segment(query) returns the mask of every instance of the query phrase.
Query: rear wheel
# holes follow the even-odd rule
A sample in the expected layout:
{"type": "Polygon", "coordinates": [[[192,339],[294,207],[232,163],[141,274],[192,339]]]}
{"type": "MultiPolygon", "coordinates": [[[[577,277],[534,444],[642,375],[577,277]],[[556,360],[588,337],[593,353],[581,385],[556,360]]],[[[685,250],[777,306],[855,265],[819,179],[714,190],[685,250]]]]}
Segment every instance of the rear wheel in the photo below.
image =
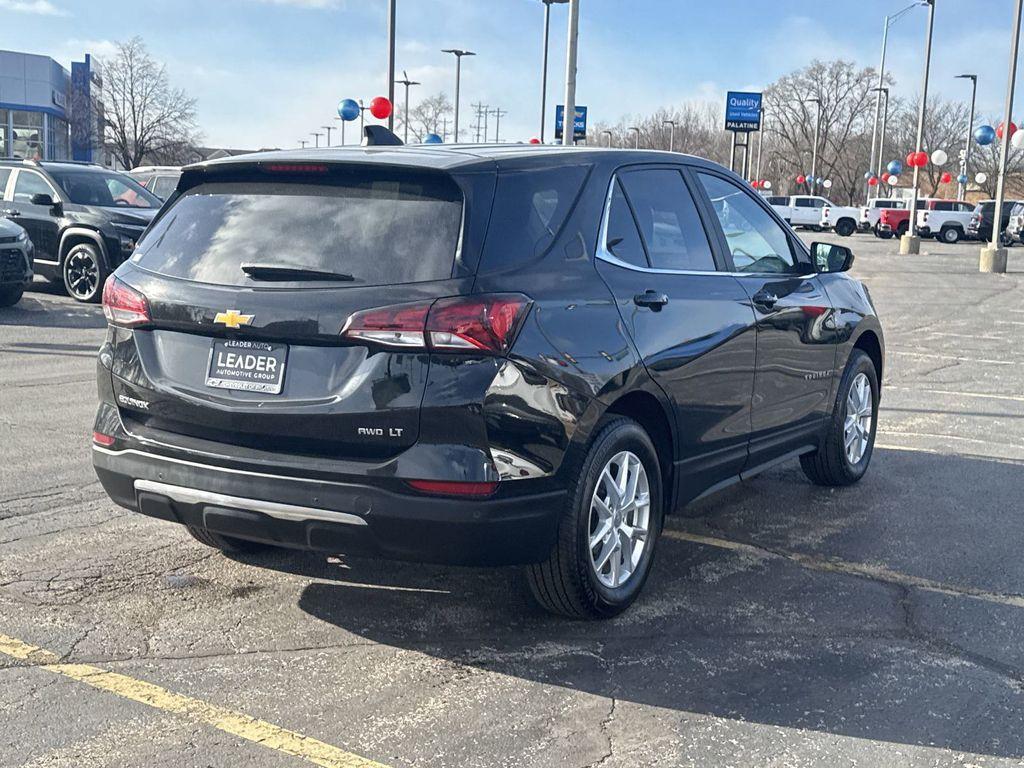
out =
{"type": "Polygon", "coordinates": [[[958,227],[946,227],[941,230],[940,237],[942,241],[948,244],[954,244],[960,240],[962,233],[958,227]]]}
{"type": "Polygon", "coordinates": [[[801,465],[808,478],[817,485],[836,486],[849,485],[859,480],[866,471],[872,456],[877,423],[878,401],[878,388],[877,373],[869,356],[859,349],[854,349],[841,380],[826,436],[817,451],[801,456],[801,465]]]}
{"type": "Polygon", "coordinates": [[[188,532],[198,541],[210,547],[229,553],[249,553],[261,551],[267,549],[269,545],[259,543],[220,534],[198,526],[187,526],[188,532]]]}
{"type": "Polygon", "coordinates": [[[851,236],[856,230],[856,223],[849,219],[842,219],[835,224],[835,232],[839,235],[845,237],[851,236]]]}
{"type": "Polygon", "coordinates": [[[72,247],[64,259],[62,270],[64,286],[68,294],[78,301],[85,303],[97,303],[101,298],[103,285],[107,275],[107,270],[98,248],[93,244],[81,243],[72,247]]]}
{"type": "Polygon", "coordinates": [[[4,286],[0,287],[0,307],[9,307],[18,303],[22,297],[24,290],[23,285],[15,285],[13,286],[4,286]]]}
{"type": "Polygon", "coordinates": [[[896,235],[902,238],[908,232],[909,228],[909,224],[905,222],[898,225],[896,235]]]}
{"type": "Polygon", "coordinates": [[[638,596],[650,571],[663,517],[662,479],[657,453],[647,433],[634,421],[625,417],[615,417],[603,425],[590,446],[568,494],[559,523],[556,543],[547,561],[526,567],[526,575],[532,593],[539,604],[548,611],[576,618],[598,619],[611,617],[625,610],[638,596]]]}

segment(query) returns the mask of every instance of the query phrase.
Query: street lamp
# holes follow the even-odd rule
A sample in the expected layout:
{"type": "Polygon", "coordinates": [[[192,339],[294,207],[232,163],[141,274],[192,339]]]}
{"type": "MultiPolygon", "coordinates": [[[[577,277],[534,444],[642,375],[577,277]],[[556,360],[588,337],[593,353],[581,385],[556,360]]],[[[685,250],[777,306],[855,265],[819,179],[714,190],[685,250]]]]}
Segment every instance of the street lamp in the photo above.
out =
{"type": "Polygon", "coordinates": [[[300,147],[304,149],[308,143],[308,140],[302,139],[301,139],[297,141],[300,145],[300,147]]]}
{"type": "Polygon", "coordinates": [[[817,156],[820,134],[821,106],[821,98],[813,97],[807,99],[801,100],[805,103],[816,103],[817,106],[812,151],[811,170],[810,174],[815,180],[815,184],[817,181],[817,175],[816,168],[817,156]]]}
{"type": "Polygon", "coordinates": [[[311,132],[310,136],[311,135],[314,137],[315,141],[315,147],[318,148],[319,146],[319,138],[324,134],[317,132],[311,132]]]}
{"type": "Polygon", "coordinates": [[[1001,247],[1002,227],[1002,209],[1004,198],[1004,189],[1011,134],[1011,122],[1015,88],[1022,11],[1024,0],[1017,0],[1016,4],[1010,53],[1008,81],[1004,113],[1003,130],[995,206],[993,214],[992,240],[988,247],[981,249],[978,269],[982,272],[993,272],[1004,273],[1006,269],[1006,249],[1001,247]]]}
{"type": "Polygon", "coordinates": [[[573,146],[575,141],[575,112],[578,34],[579,14],[579,0],[569,0],[565,89],[563,120],[563,135],[562,142],[563,146],[573,146]]]}
{"type": "Polygon", "coordinates": [[[460,90],[461,66],[461,58],[465,56],[475,56],[476,54],[471,51],[452,48],[454,49],[443,49],[442,52],[454,54],[456,60],[455,77],[455,98],[454,109],[453,142],[458,144],[459,130],[459,112],[460,90]]]}
{"type": "Polygon", "coordinates": [[[635,132],[635,144],[634,148],[637,149],[639,148],[640,128],[635,126],[627,128],[627,132],[631,131],[635,132]]]}
{"type": "MultiPolygon", "coordinates": [[[[970,79],[972,82],[972,94],[970,111],[967,126],[967,133],[964,154],[961,166],[961,176],[967,175],[969,166],[976,99],[977,81],[977,74],[961,74],[954,77],[957,79],[970,79]]],[[[966,192],[966,183],[958,183],[958,200],[963,200],[966,192]]]]}
{"type": "MultiPolygon", "coordinates": [[[[388,0],[387,27],[388,47],[387,90],[389,103],[394,106],[395,64],[396,36],[395,20],[396,12],[396,0],[388,0]]],[[[392,109],[388,116],[388,121],[387,125],[389,130],[393,130],[394,110],[392,109]]]]}
{"type": "Polygon", "coordinates": [[[606,129],[601,131],[601,135],[607,135],[608,139],[607,147],[611,147],[612,145],[613,131],[606,129]]]}
{"type": "Polygon", "coordinates": [[[540,0],[545,4],[543,41],[542,64],[541,95],[541,110],[540,131],[539,135],[541,144],[544,144],[544,139],[546,119],[546,102],[549,44],[550,22],[550,13],[552,4],[565,4],[569,0],[540,0]]]}
{"type": "MultiPolygon", "coordinates": [[[[887,42],[887,34],[890,26],[914,8],[918,6],[927,4],[928,0],[917,0],[891,16],[886,16],[884,20],[881,56],[876,94],[875,108],[872,133],[871,150],[871,161],[869,165],[869,170],[876,169],[876,156],[875,152],[880,108],[881,90],[884,84],[884,77],[887,42]]],[[[882,162],[882,153],[880,148],[877,156],[878,168],[882,162]]],[[[866,194],[869,199],[871,187],[866,183],[866,194]]]]}
{"type": "Polygon", "coordinates": [[[757,180],[761,180],[761,171],[762,149],[763,136],[765,128],[767,110],[762,107],[762,111],[760,123],[758,131],[757,160],[756,164],[755,177],[757,180]]]}
{"type": "Polygon", "coordinates": [[[880,138],[878,142],[878,151],[877,166],[871,166],[870,170],[874,170],[876,177],[881,178],[881,168],[884,161],[884,145],[887,129],[887,124],[890,88],[884,85],[883,87],[872,89],[879,92],[879,96],[884,95],[884,106],[880,138]]]}
{"type": "Polygon", "coordinates": [[[670,125],[670,142],[669,151],[674,153],[674,135],[676,124],[676,120],[663,120],[663,125],[670,125]]]}
{"type": "Polygon", "coordinates": [[[413,85],[419,85],[422,83],[415,81],[411,81],[408,77],[407,72],[403,69],[403,79],[395,81],[405,86],[404,105],[404,142],[408,145],[409,119],[409,87],[413,85]]]}
{"type": "Polygon", "coordinates": [[[331,145],[331,133],[336,127],[332,125],[329,125],[320,127],[326,131],[327,142],[327,146],[330,147],[331,145]]]}
{"type": "MultiPolygon", "coordinates": [[[[921,153],[930,69],[930,62],[933,34],[934,22],[935,0],[926,0],[929,7],[927,32],[925,52],[925,61],[922,90],[920,100],[915,147],[915,154],[921,153]]],[[[920,171],[920,165],[914,163],[913,185],[907,233],[901,239],[899,251],[901,255],[916,254],[920,252],[920,240],[917,234],[917,224],[916,220],[918,196],[918,187],[920,171]]]]}

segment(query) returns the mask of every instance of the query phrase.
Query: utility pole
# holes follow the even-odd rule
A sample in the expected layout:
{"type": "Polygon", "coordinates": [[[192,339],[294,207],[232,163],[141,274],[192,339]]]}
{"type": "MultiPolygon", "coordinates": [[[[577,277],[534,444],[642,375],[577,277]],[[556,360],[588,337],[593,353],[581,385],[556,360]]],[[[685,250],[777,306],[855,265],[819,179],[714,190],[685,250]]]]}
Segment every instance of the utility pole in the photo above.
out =
{"type": "Polygon", "coordinates": [[[326,132],[327,142],[327,146],[330,147],[331,145],[331,132],[337,127],[328,125],[326,126],[321,126],[326,132]]]}
{"type": "Polygon", "coordinates": [[[676,120],[664,120],[662,125],[666,124],[670,126],[670,134],[669,151],[674,153],[674,135],[676,124],[676,120]]]}
{"type": "Polygon", "coordinates": [[[405,86],[404,97],[404,143],[408,144],[409,124],[409,87],[413,85],[419,85],[422,83],[415,81],[411,81],[408,77],[407,72],[403,69],[403,79],[395,81],[405,86]]]}
{"type": "MultiPolygon", "coordinates": [[[[921,152],[925,117],[930,69],[930,62],[934,23],[935,0],[927,0],[929,8],[925,54],[925,63],[915,147],[915,154],[921,152]]],[[[909,227],[906,234],[901,239],[899,251],[901,255],[917,254],[920,250],[920,239],[917,235],[917,209],[920,166],[915,164],[913,173],[911,202],[909,217],[909,227]]]]}
{"type": "Polygon", "coordinates": [[[476,104],[471,104],[471,107],[475,110],[476,118],[474,139],[475,143],[480,143],[481,138],[482,112],[487,107],[483,103],[479,102],[476,104]]]}
{"type": "Polygon", "coordinates": [[[314,137],[315,141],[315,147],[318,148],[319,146],[319,137],[323,135],[322,133],[316,132],[311,132],[311,135],[314,137]]]}
{"type": "MultiPolygon", "coordinates": [[[[972,82],[972,94],[970,112],[967,124],[967,131],[965,147],[961,168],[961,172],[959,175],[966,176],[969,171],[969,165],[972,141],[973,126],[976,102],[977,78],[977,74],[959,74],[954,79],[970,79],[972,82]]],[[[964,200],[966,189],[966,183],[960,183],[958,180],[958,200],[964,200]]]]}
{"type": "MultiPolygon", "coordinates": [[[[394,105],[395,67],[396,33],[395,21],[396,11],[396,0],[388,0],[387,28],[388,50],[387,92],[389,101],[392,106],[387,125],[389,130],[393,131],[394,125],[394,105]]],[[[408,89],[406,89],[406,97],[408,94],[408,89]]]]}
{"type": "Polygon", "coordinates": [[[570,0],[567,39],[567,51],[564,106],[563,119],[563,135],[562,142],[563,146],[572,146],[574,141],[577,58],[579,9],[579,0],[570,0]]]}
{"type": "Polygon", "coordinates": [[[884,155],[884,147],[887,130],[887,124],[889,105],[889,88],[884,86],[881,90],[884,95],[884,106],[881,130],[878,143],[878,165],[875,172],[880,184],[881,175],[881,171],[884,155]]]}
{"type": "Polygon", "coordinates": [[[499,107],[493,111],[496,119],[495,143],[500,143],[500,120],[503,115],[508,115],[507,111],[504,110],[499,107]]]}
{"type": "Polygon", "coordinates": [[[995,206],[993,217],[992,240],[988,247],[981,250],[978,269],[982,272],[1006,273],[1007,253],[1001,242],[1003,225],[1002,210],[1004,200],[1006,169],[1010,145],[1011,133],[1010,129],[1015,89],[1022,9],[1024,0],[1017,0],[1015,10],[1009,62],[1009,71],[1003,123],[1003,129],[995,206]]]}
{"type": "Polygon", "coordinates": [[[442,52],[454,54],[456,60],[455,75],[454,121],[453,129],[454,137],[454,143],[458,143],[459,137],[459,117],[460,95],[461,65],[461,58],[465,56],[473,56],[477,54],[469,50],[454,49],[443,49],[442,52]]]}

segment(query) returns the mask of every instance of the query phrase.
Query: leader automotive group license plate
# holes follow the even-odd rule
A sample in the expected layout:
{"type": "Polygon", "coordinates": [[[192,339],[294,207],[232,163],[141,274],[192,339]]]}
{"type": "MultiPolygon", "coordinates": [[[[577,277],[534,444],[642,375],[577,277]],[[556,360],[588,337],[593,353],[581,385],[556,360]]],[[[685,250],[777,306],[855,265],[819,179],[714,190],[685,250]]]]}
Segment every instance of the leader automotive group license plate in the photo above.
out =
{"type": "Polygon", "coordinates": [[[245,340],[213,340],[206,383],[210,387],[274,394],[281,393],[288,349],[287,345],[245,340]]]}

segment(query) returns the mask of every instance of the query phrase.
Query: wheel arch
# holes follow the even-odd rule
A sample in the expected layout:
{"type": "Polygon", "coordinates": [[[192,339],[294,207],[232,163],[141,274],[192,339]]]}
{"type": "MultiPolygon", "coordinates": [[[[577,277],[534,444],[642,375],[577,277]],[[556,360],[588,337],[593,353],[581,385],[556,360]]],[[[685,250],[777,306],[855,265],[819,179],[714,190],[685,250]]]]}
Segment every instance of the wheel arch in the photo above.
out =
{"type": "Polygon", "coordinates": [[[872,329],[867,329],[858,335],[853,345],[853,349],[859,349],[869,356],[876,370],[879,388],[881,388],[883,376],[884,357],[882,345],[879,335],[872,329]]]}
{"type": "Polygon", "coordinates": [[[62,267],[68,252],[75,246],[83,243],[97,246],[108,268],[112,265],[102,236],[98,231],[87,227],[69,227],[62,232],[58,252],[58,260],[62,267]]]}
{"type": "Polygon", "coordinates": [[[674,510],[676,498],[675,491],[674,463],[676,439],[670,408],[652,393],[642,389],[625,393],[613,401],[605,410],[603,415],[619,415],[629,417],[638,423],[647,433],[654,444],[658,456],[662,479],[662,490],[665,501],[665,513],[669,514],[674,510]]]}

